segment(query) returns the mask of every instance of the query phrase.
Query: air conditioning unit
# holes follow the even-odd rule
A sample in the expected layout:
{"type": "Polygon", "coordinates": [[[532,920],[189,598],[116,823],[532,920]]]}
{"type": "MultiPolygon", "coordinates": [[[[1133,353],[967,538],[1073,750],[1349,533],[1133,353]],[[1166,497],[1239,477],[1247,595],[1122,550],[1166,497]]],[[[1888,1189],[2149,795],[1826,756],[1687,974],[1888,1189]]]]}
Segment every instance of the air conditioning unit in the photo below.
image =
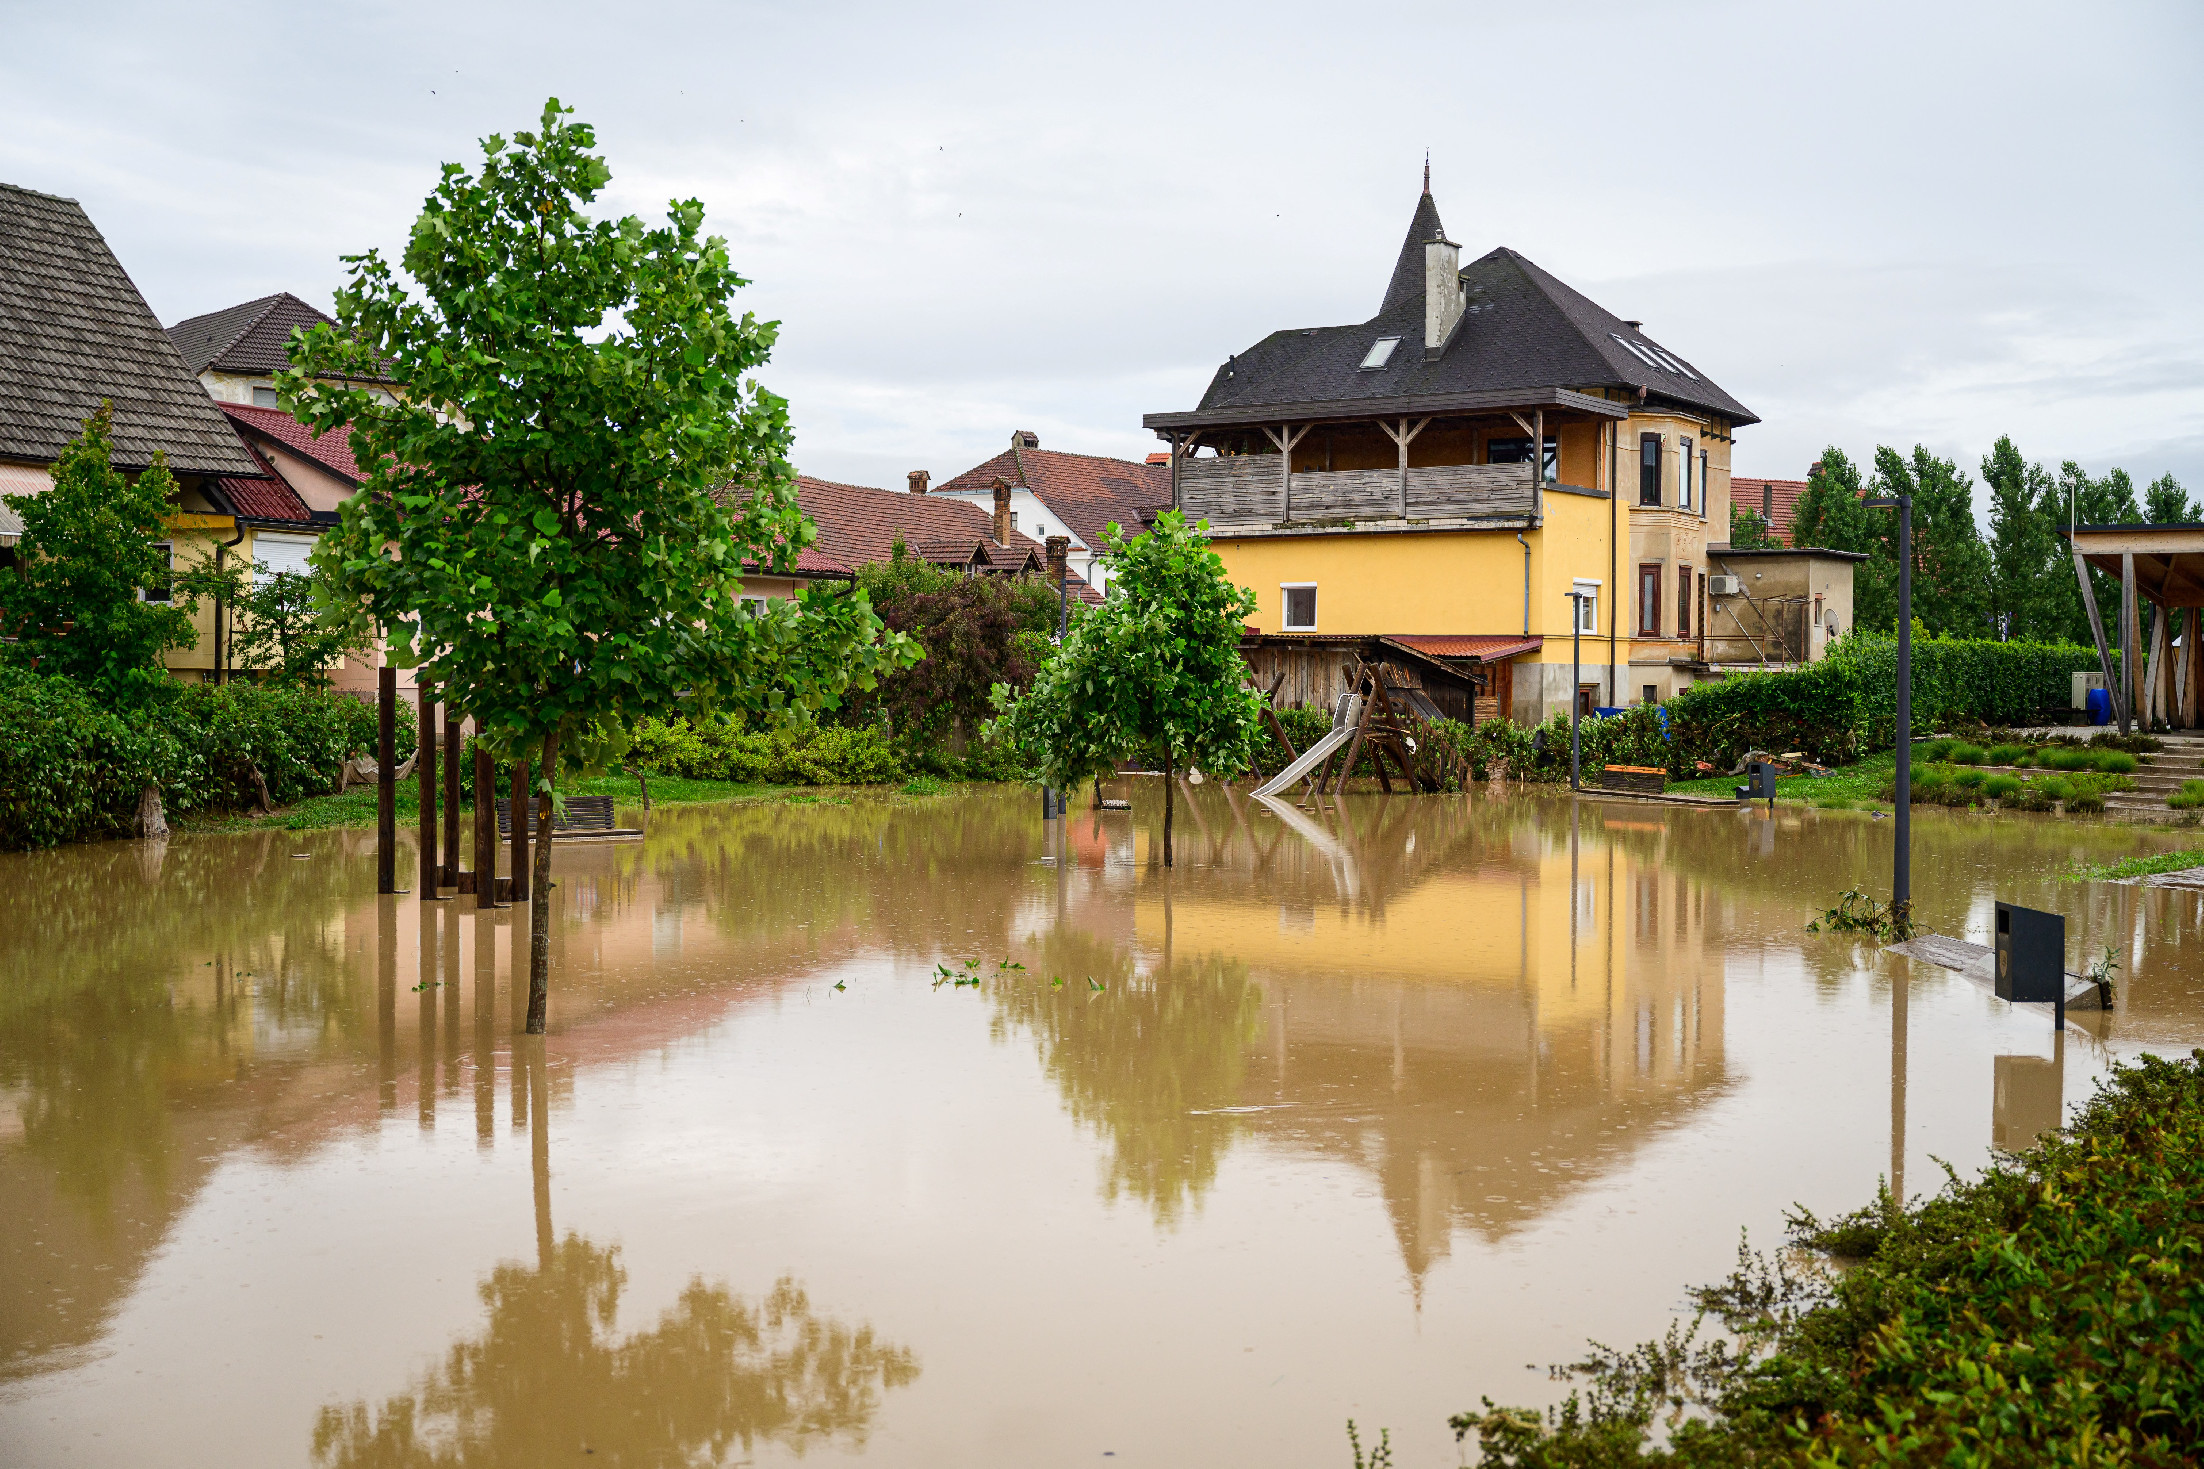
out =
{"type": "Polygon", "coordinates": [[[1708,594],[1714,597],[1728,597],[1741,595],[1742,591],[1740,578],[1733,575],[1713,575],[1708,578],[1708,594]]]}

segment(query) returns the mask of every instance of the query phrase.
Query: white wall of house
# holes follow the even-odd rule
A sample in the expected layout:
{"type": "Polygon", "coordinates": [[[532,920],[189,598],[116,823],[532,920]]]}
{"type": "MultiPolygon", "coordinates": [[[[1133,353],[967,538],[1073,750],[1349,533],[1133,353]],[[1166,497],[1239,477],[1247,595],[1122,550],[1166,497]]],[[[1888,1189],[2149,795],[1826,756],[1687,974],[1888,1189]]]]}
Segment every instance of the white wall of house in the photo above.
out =
{"type": "MultiPolygon", "coordinates": [[[[1062,535],[1070,539],[1067,561],[1070,570],[1100,590],[1106,590],[1107,571],[1100,567],[1097,549],[1089,546],[1027,487],[1014,486],[1010,492],[1014,531],[1044,544],[1048,536],[1062,535]]],[[[992,489],[978,491],[929,491],[930,496],[959,499],[978,506],[989,517],[993,516],[994,505],[992,489]]]]}

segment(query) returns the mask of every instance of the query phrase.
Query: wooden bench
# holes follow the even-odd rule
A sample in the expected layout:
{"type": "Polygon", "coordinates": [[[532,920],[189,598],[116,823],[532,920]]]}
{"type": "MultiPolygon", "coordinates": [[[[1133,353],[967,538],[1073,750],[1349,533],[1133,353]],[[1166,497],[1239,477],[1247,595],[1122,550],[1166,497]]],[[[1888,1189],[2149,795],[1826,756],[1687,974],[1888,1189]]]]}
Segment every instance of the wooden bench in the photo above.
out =
{"type": "Polygon", "coordinates": [[[1598,782],[1599,788],[1640,794],[1663,794],[1665,787],[1666,773],[1664,768],[1614,765],[1604,765],[1598,782]]]}
{"type": "MultiPolygon", "coordinates": [[[[551,835],[554,840],[624,838],[643,836],[641,829],[616,828],[612,796],[601,795],[566,797],[563,813],[555,810],[551,835]]],[[[495,801],[500,840],[509,840],[513,830],[511,803],[506,797],[495,801]]],[[[533,840],[539,830],[535,802],[524,803],[527,835],[533,840]]]]}

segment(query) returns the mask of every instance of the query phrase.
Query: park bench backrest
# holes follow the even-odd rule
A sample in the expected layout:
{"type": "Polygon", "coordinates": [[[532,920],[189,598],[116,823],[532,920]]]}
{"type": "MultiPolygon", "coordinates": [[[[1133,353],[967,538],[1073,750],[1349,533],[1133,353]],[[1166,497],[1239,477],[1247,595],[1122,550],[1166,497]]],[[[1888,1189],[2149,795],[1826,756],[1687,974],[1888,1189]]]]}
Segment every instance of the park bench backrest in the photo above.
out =
{"type": "MultiPolygon", "coordinates": [[[[563,813],[554,812],[553,835],[570,832],[614,831],[613,797],[607,795],[567,797],[563,813]]],[[[500,798],[495,801],[500,838],[509,838],[513,830],[510,799],[500,798]]],[[[533,837],[538,829],[535,804],[529,801],[525,806],[528,833],[533,837]]]]}

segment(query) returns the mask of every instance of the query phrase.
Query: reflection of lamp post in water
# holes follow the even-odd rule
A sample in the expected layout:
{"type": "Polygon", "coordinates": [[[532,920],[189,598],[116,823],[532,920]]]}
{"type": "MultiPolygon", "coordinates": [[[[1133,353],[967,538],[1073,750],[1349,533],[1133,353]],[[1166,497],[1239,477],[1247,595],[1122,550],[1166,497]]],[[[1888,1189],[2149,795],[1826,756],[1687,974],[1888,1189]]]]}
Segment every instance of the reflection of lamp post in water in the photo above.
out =
{"type": "Polygon", "coordinates": [[[1896,707],[1896,823],[1892,897],[1893,916],[1903,921],[1909,917],[1910,891],[1911,597],[1911,495],[1901,495],[1865,500],[1866,506],[1898,510],[1899,549],[1899,596],[1896,707]]]}
{"type": "Polygon", "coordinates": [[[1572,675],[1570,688],[1571,776],[1572,791],[1580,790],[1580,759],[1579,718],[1581,699],[1579,690],[1581,643],[1581,633],[1583,622],[1582,609],[1586,594],[1578,590],[1573,590],[1566,595],[1572,604],[1571,618],[1572,630],[1572,675]]]}

